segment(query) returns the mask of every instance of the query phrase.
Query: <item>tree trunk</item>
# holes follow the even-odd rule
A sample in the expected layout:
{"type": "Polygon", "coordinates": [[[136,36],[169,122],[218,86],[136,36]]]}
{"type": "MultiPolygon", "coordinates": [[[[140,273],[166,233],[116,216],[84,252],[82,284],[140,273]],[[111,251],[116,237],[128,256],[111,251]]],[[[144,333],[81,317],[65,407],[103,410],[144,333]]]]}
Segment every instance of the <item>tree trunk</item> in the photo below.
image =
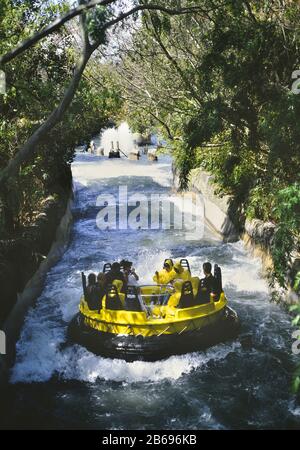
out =
{"type": "Polygon", "coordinates": [[[75,70],[74,75],[68,87],[60,104],[53,111],[45,122],[34,132],[12,160],[9,163],[6,168],[0,172],[0,189],[2,189],[7,179],[17,172],[22,163],[26,161],[30,157],[34,155],[37,146],[46,135],[62,118],[65,112],[71,103],[73,99],[87,63],[92,53],[92,49],[86,48],[82,53],[81,57],[75,70]]]}

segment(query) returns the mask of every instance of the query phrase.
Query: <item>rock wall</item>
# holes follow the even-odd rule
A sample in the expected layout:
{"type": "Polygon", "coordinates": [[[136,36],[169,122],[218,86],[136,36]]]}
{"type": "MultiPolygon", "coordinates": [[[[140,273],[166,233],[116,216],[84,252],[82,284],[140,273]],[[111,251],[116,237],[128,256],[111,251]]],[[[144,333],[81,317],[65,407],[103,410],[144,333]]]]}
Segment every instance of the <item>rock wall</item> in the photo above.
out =
{"type": "MultiPolygon", "coordinates": [[[[270,251],[275,230],[275,224],[268,222],[264,222],[257,219],[245,220],[244,231],[241,236],[241,237],[247,247],[253,255],[260,258],[262,262],[263,274],[267,279],[271,279],[271,276],[273,268],[273,263],[270,251]]],[[[293,304],[299,302],[299,297],[293,289],[289,286],[287,290],[282,289],[276,282],[271,290],[272,297],[277,301],[287,304],[293,304]]],[[[293,276],[297,273],[300,267],[300,259],[296,258],[293,258],[291,272],[289,282],[292,283],[293,276]]]]}

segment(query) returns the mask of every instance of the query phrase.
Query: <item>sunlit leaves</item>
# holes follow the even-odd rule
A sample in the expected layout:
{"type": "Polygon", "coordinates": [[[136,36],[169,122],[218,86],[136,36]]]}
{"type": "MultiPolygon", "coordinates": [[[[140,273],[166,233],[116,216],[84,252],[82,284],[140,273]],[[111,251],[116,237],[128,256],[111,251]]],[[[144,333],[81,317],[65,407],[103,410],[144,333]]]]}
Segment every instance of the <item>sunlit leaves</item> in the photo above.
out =
{"type": "Polygon", "coordinates": [[[104,44],[107,42],[106,37],[106,31],[102,28],[108,21],[112,14],[112,12],[110,8],[106,6],[99,5],[91,10],[91,11],[87,13],[87,29],[90,36],[93,42],[100,44],[104,44]]]}

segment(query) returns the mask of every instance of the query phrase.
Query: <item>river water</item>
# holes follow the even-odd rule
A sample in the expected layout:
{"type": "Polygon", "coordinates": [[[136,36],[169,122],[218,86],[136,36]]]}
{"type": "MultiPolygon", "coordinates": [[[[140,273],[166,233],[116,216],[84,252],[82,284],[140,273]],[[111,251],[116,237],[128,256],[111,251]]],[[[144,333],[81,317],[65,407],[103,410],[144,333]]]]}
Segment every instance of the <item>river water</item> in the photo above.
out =
{"type": "Polygon", "coordinates": [[[72,167],[75,187],[74,222],[70,245],[61,260],[48,274],[43,292],[35,305],[27,315],[17,347],[16,362],[11,371],[10,384],[2,403],[5,410],[2,414],[2,427],[25,427],[124,429],[215,429],[260,428],[300,428],[300,404],[291,393],[290,386],[296,360],[291,351],[292,341],[290,319],[283,309],[270,301],[266,284],[260,275],[260,263],[246,252],[241,242],[223,244],[206,227],[203,236],[197,238],[190,232],[178,230],[100,230],[96,225],[97,208],[96,201],[99,194],[117,194],[119,186],[127,186],[129,193],[170,194],[171,178],[171,160],[166,156],[156,164],[145,161],[111,160],[89,155],[78,154],[72,167]],[[67,324],[77,311],[81,290],[80,271],[100,271],[104,262],[127,258],[133,261],[142,282],[149,282],[153,271],[160,267],[165,257],[188,257],[194,274],[200,275],[202,263],[206,260],[222,265],[225,290],[232,306],[239,314],[242,325],[242,333],[252,336],[252,347],[243,349],[239,341],[220,344],[204,352],[171,357],[163,361],[152,363],[139,362],[129,363],[97,357],[78,345],[64,346],[67,324]]]}

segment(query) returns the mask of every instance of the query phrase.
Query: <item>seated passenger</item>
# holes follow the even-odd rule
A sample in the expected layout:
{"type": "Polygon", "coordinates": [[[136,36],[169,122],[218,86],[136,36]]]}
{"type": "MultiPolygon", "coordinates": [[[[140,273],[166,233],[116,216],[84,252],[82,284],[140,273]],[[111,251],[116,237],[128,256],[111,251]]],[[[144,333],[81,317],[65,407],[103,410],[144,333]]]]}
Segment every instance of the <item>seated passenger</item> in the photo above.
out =
{"type": "Polygon", "coordinates": [[[197,295],[200,282],[200,281],[199,277],[191,277],[190,281],[191,281],[193,292],[194,298],[197,295]]]}
{"type": "Polygon", "coordinates": [[[101,288],[105,289],[106,281],[106,274],[102,272],[100,272],[99,274],[98,272],[97,279],[97,285],[101,288]]]}
{"type": "Polygon", "coordinates": [[[154,277],[153,276],[153,281],[158,284],[167,284],[171,282],[175,277],[176,274],[174,273],[173,268],[173,264],[171,260],[167,259],[164,263],[163,269],[160,272],[156,271],[154,277]]]}
{"type": "Polygon", "coordinates": [[[185,269],[181,266],[180,262],[176,262],[174,265],[173,269],[175,273],[175,275],[173,279],[174,280],[190,281],[191,279],[191,275],[189,271],[185,269]]]}
{"type": "Polygon", "coordinates": [[[111,284],[111,288],[107,287],[107,292],[103,299],[102,304],[102,306],[106,309],[119,310],[124,309],[125,295],[125,294],[121,292],[122,290],[123,284],[124,283],[120,280],[115,279],[111,284]]]}
{"type": "Polygon", "coordinates": [[[178,306],[181,296],[182,288],[182,281],[176,281],[174,284],[174,292],[170,297],[166,306],[158,306],[154,307],[152,312],[155,316],[159,316],[163,317],[168,316],[174,316],[175,314],[176,307],[178,306]]]}
{"type": "Polygon", "coordinates": [[[132,267],[133,263],[129,261],[125,260],[122,260],[120,263],[121,266],[123,266],[123,272],[125,277],[126,283],[126,285],[136,286],[138,285],[137,281],[139,280],[139,276],[136,273],[134,268],[132,267]]]}
{"type": "Polygon", "coordinates": [[[88,275],[88,285],[86,291],[86,297],[85,299],[87,303],[90,310],[97,310],[101,309],[101,300],[103,296],[104,290],[103,290],[97,285],[96,280],[96,274],[92,273],[88,275]]]}
{"type": "Polygon", "coordinates": [[[106,286],[107,286],[113,283],[114,280],[119,280],[123,282],[123,286],[122,291],[123,293],[126,287],[126,282],[125,277],[122,271],[121,272],[121,267],[119,263],[118,262],[114,262],[111,267],[111,270],[105,275],[106,279],[106,286]]]}
{"type": "Polygon", "coordinates": [[[200,285],[202,294],[207,297],[208,302],[210,298],[211,297],[215,300],[213,301],[218,301],[219,297],[217,280],[215,278],[211,273],[212,267],[211,263],[207,262],[206,261],[203,265],[203,269],[205,277],[200,281],[200,285]]]}

